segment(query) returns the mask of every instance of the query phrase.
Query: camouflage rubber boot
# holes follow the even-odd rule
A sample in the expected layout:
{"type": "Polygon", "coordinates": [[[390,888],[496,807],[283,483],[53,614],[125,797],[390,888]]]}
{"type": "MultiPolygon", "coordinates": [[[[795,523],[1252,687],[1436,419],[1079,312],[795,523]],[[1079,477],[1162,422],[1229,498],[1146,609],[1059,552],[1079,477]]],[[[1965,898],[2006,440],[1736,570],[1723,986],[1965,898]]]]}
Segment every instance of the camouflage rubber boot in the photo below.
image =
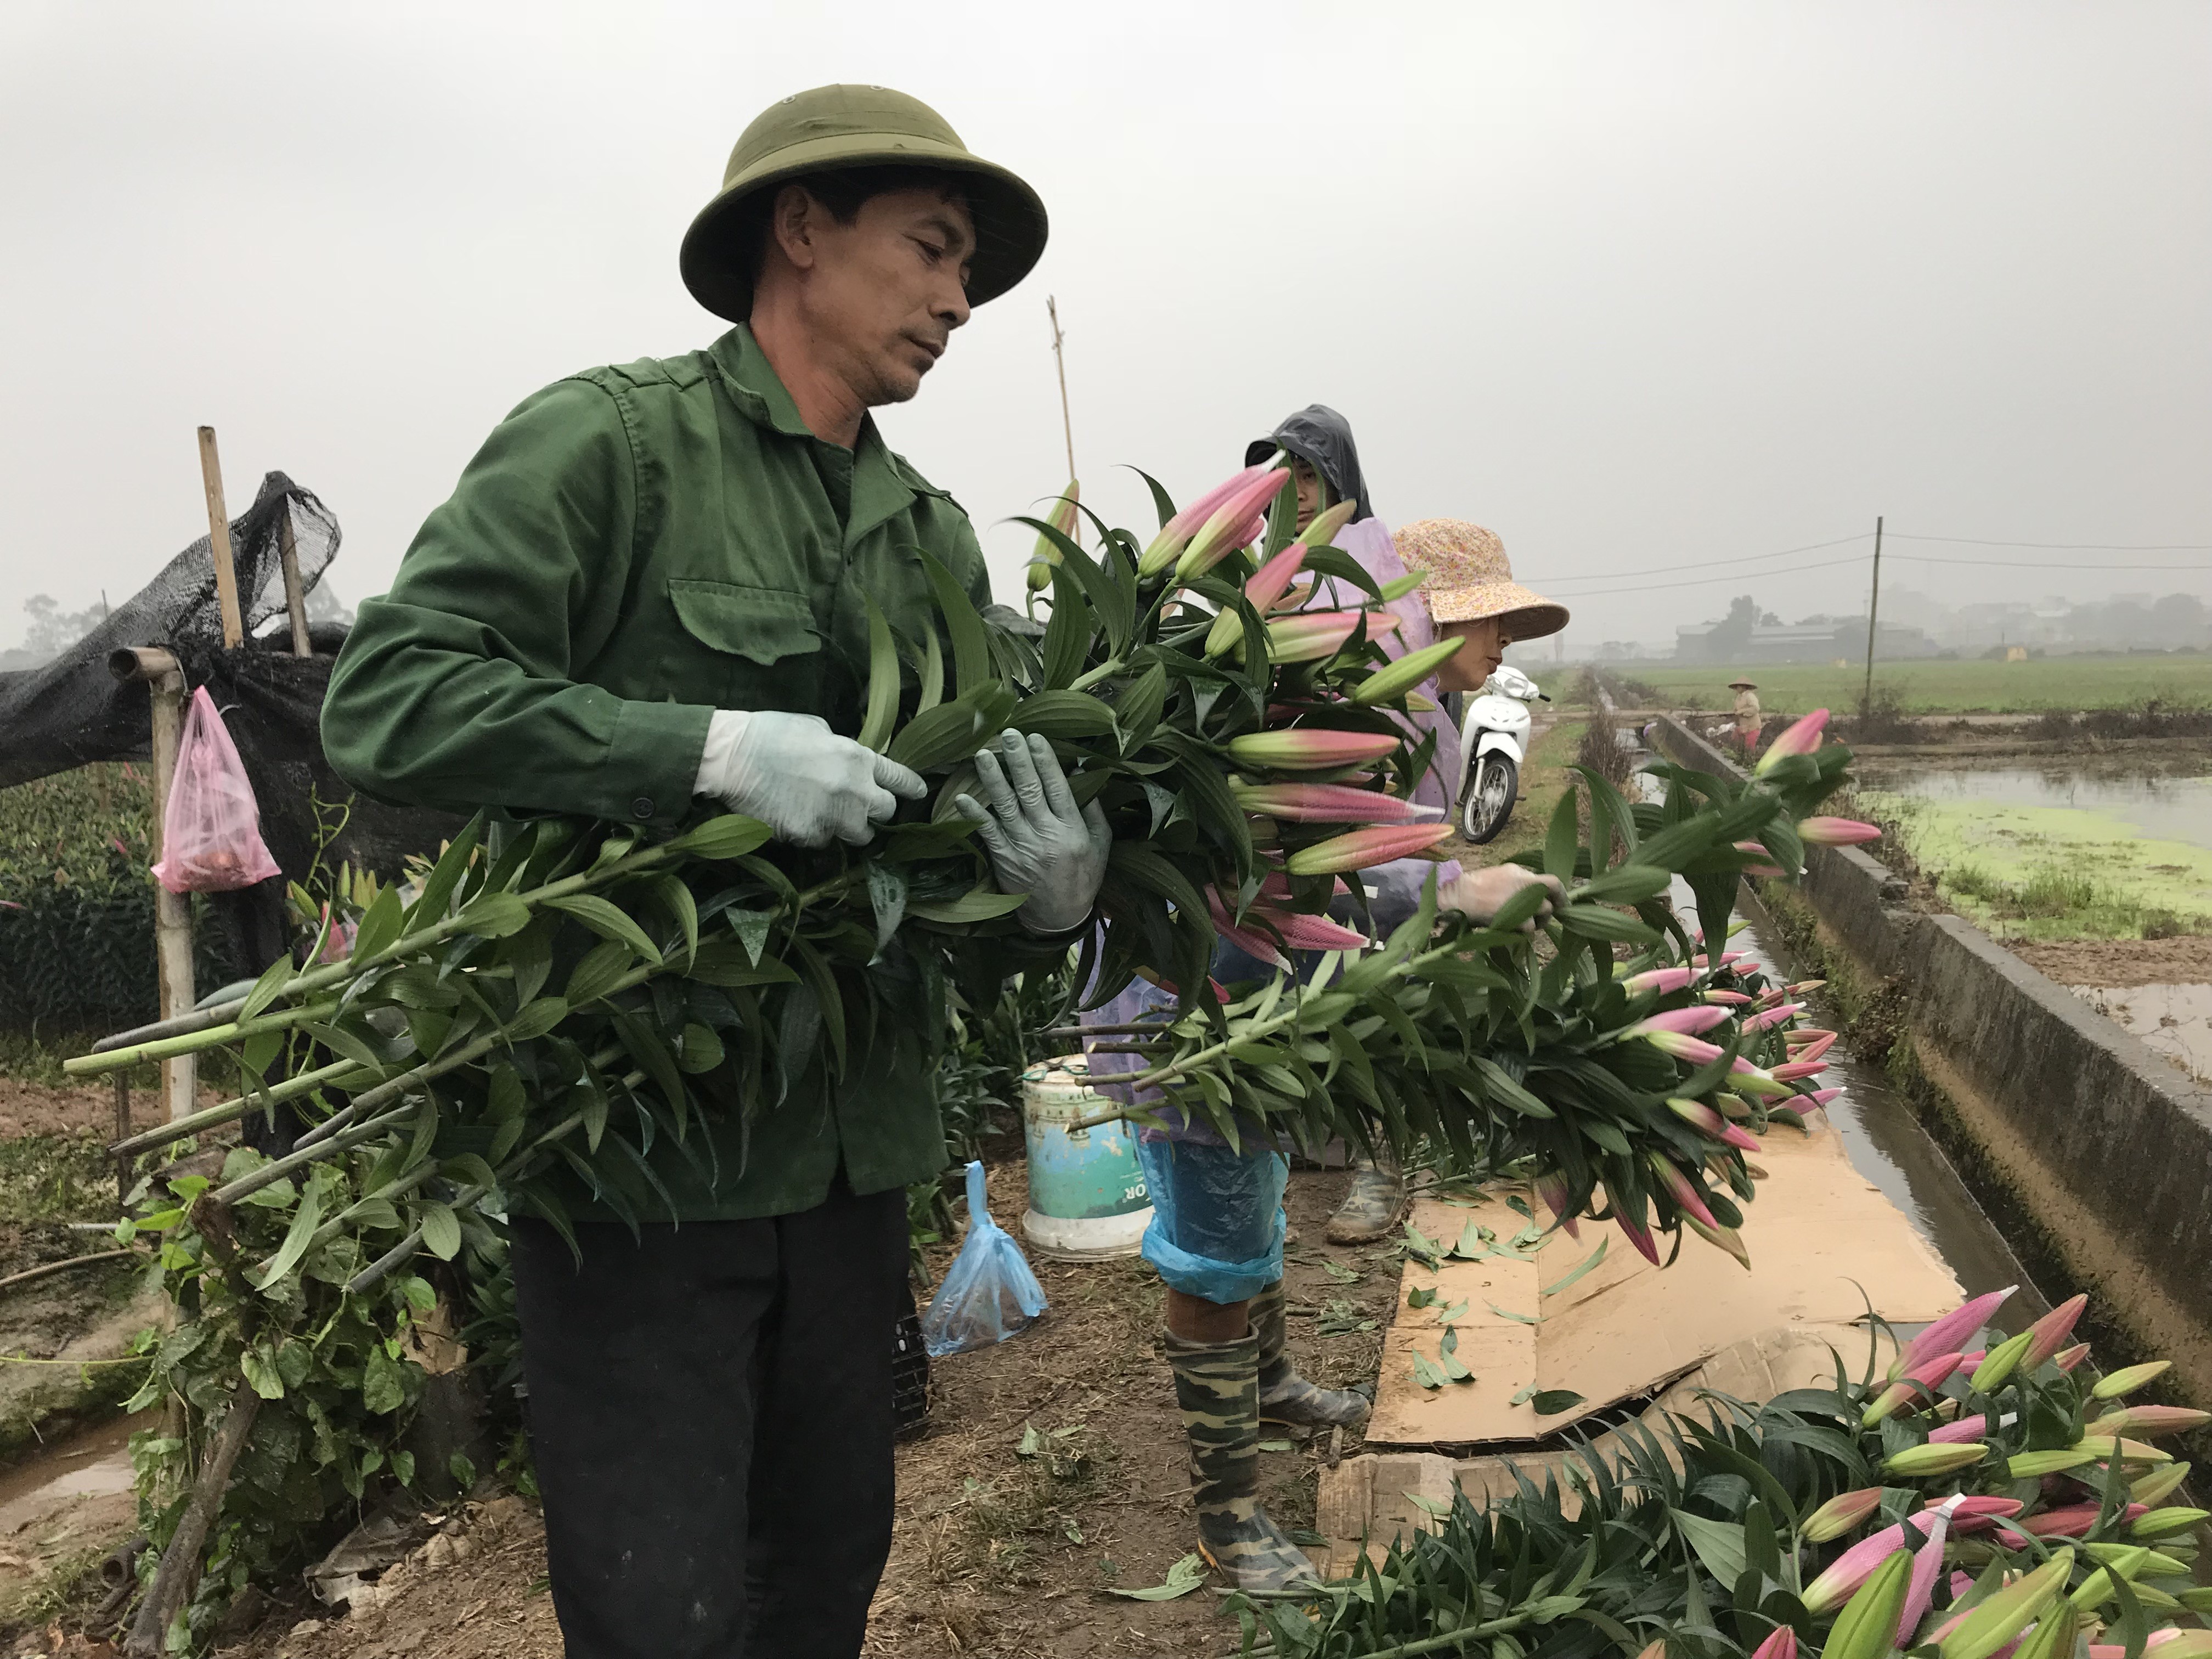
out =
{"type": "Polygon", "coordinates": [[[1266,1514],[1257,1502],[1259,1421],[1257,1399],[1258,1340],[1252,1334],[1231,1343],[1211,1344],[1186,1341],[1170,1333],[1165,1344],[1191,1452],[1191,1476],[1201,1553],[1239,1589],[1249,1594],[1279,1594],[1297,1590],[1318,1582],[1311,1563],[1266,1514]]]}
{"type": "Polygon", "coordinates": [[[1373,1158],[1357,1153],[1352,1159],[1353,1181],[1346,1198],[1327,1224],[1326,1237],[1329,1242],[1342,1244],[1375,1243],[1387,1237],[1396,1224],[1404,1203],[1404,1182],[1395,1158],[1386,1149],[1373,1158]]]}
{"type": "Polygon", "coordinates": [[[1261,1421],[1308,1431],[1352,1426],[1364,1419],[1372,1407],[1370,1400],[1359,1392],[1322,1389],[1299,1375],[1286,1352],[1286,1319],[1282,1282],[1279,1280],[1267,1287],[1249,1305],[1250,1327],[1258,1344],[1258,1400],[1261,1421]]]}

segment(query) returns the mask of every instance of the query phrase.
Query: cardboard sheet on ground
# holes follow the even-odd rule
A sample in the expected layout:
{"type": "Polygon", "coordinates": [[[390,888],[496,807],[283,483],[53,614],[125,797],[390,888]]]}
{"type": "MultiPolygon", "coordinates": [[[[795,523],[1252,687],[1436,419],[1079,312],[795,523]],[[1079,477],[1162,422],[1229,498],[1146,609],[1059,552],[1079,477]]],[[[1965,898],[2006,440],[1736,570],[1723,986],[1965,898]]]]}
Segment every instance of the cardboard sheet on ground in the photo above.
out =
{"type": "MultiPolygon", "coordinates": [[[[1963,1294],[1948,1268],[1903,1214],[1849,1164],[1835,1129],[1823,1121],[1808,1134],[1778,1127],[1749,1161],[1767,1172],[1741,1229],[1753,1269],[1692,1236],[1670,1268],[1654,1268],[1612,1224],[1583,1224],[1580,1242],[1555,1232],[1530,1259],[1447,1260],[1435,1271],[1409,1259],[1381,1361],[1376,1407],[1364,1438],[1375,1445],[1465,1445],[1545,1439],[1592,1413],[1653,1391],[1729,1346],[1774,1328],[1847,1326],[1870,1302],[1885,1320],[1921,1324],[1959,1306],[1963,1294]],[[1437,1316],[1457,1306],[1455,1356],[1474,1379],[1425,1389],[1414,1376],[1415,1353],[1437,1363],[1443,1328],[1437,1316]],[[1569,1410],[1540,1416],[1534,1394],[1568,1390],[1584,1398],[1569,1410]],[[1561,1285],[1606,1240],[1605,1260],[1566,1285],[1561,1285]],[[1434,1290],[1431,1306],[1409,1309],[1407,1292],[1434,1290]]],[[[1503,1247],[1529,1225],[1499,1190],[1474,1206],[1425,1199],[1413,1205],[1411,1224],[1448,1249],[1472,1221],[1489,1229],[1503,1247]]],[[[1844,1350],[1854,1370],[1863,1361],[1863,1338],[1844,1350]]]]}

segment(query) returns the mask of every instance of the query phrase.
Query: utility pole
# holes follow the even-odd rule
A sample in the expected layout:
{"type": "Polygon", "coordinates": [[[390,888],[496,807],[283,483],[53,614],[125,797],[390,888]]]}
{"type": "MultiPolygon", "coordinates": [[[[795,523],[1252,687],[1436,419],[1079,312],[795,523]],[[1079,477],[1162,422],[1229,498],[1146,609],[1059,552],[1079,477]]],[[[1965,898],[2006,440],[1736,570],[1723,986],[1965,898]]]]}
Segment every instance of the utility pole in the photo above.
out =
{"type": "Polygon", "coordinates": [[[1861,712],[1863,717],[1871,712],[1871,690],[1875,659],[1883,518],[1878,514],[1875,529],[1865,676],[1861,712]]]}
{"type": "Polygon", "coordinates": [[[1066,381],[1062,332],[1057,319],[1056,301],[1054,296],[1048,295],[1048,310],[1053,333],[1053,341],[1062,409],[1069,477],[1073,480],[1077,477],[1072,437],[1072,422],[1066,381]]]}

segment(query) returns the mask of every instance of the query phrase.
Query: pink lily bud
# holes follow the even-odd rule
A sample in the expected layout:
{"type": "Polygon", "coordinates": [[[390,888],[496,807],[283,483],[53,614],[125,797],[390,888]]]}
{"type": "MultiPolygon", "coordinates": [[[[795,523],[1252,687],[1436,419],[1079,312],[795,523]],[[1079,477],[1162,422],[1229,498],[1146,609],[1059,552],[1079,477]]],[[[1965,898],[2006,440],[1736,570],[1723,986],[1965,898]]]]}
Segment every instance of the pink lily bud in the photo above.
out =
{"type": "MultiPolygon", "coordinates": [[[[1303,567],[1308,550],[1308,542],[1301,538],[1261,565],[1244,586],[1244,598],[1263,618],[1273,608],[1303,567]]],[[[1225,610],[1218,615],[1205,641],[1204,653],[1209,658],[1221,655],[1237,648],[1243,640],[1243,620],[1234,610],[1225,610]]],[[[1320,529],[1319,519],[1313,528],[1320,529]]]]}
{"type": "Polygon", "coordinates": [[[1700,1066],[1707,1064],[1724,1052],[1719,1047],[1699,1038],[1666,1030],[1642,1032],[1643,1038],[1667,1054],[1693,1065],[1700,1066]]]}
{"type": "Polygon", "coordinates": [[[1783,1001],[1785,994],[1780,987],[1770,988],[1760,994],[1753,1005],[1756,1010],[1764,1010],[1771,1008],[1783,1001]]]}
{"type": "Polygon", "coordinates": [[[1954,1368],[1965,1343],[1980,1329],[2018,1287],[2010,1286],[1971,1298],[1957,1310],[1929,1323],[1905,1346],[1889,1369],[1888,1377],[1893,1382],[1912,1373],[1938,1356],[1948,1356],[1954,1368]]]}
{"type": "Polygon", "coordinates": [[[1760,1151],[1760,1143],[1745,1131],[1727,1121],[1714,1108],[1700,1101],[1682,1097],[1668,1097],[1667,1104],[1679,1117],[1705,1135],[1741,1150],[1760,1151]]]}
{"type": "Polygon", "coordinates": [[[1807,715],[1794,723],[1773,740],[1754,767],[1754,775],[1763,775],[1784,757],[1812,753],[1820,746],[1824,729],[1829,717],[1829,711],[1824,708],[1807,715]]]}
{"type": "Polygon", "coordinates": [[[1579,1239],[1577,1218],[1568,1213],[1570,1186],[1564,1174],[1555,1170],[1536,1176],[1532,1182],[1533,1189],[1553,1217],[1555,1224],[1565,1231],[1571,1238],[1579,1239]]]}
{"type": "Polygon", "coordinates": [[[1727,1117],[1736,1120],[1748,1120],[1753,1115],[1753,1109],[1750,1103],[1736,1094],[1726,1091],[1717,1091],[1713,1102],[1727,1117]]]}
{"type": "Polygon", "coordinates": [[[1701,992],[1700,1000],[1707,1004],[1729,1007],[1747,1006],[1753,1000],[1746,994],[1728,990],[1713,989],[1701,992]]]}
{"type": "Polygon", "coordinates": [[[1783,1099],[1793,1096],[1796,1091],[1792,1085],[1739,1057],[1734,1061],[1731,1070],[1732,1080],[1738,1090],[1769,1099],[1783,1099]]]}
{"type": "Polygon", "coordinates": [[[1732,1256],[1748,1272],[1752,1265],[1748,1252],[1737,1229],[1705,1224],[1693,1215],[1686,1212],[1680,1218],[1683,1225],[1706,1242],[1732,1256]]]}
{"type": "MultiPolygon", "coordinates": [[[[1279,873],[1271,873],[1262,878],[1259,890],[1261,899],[1287,903],[1291,899],[1291,885],[1287,877],[1279,873]]],[[[1344,896],[1350,891],[1347,885],[1340,877],[1332,883],[1332,896],[1344,896]]]]}
{"type": "Polygon", "coordinates": [[[2053,1364],[2063,1373],[2069,1373],[2089,1354],[2089,1345],[2082,1343],[2063,1350],[2053,1357],[2053,1364]]]}
{"type": "Polygon", "coordinates": [[[2075,1324],[2087,1305],[2087,1294],[2077,1294],[2052,1310],[2029,1327],[2030,1343],[2021,1361],[2029,1371],[2052,1358],[2068,1344],[2075,1324]]]}
{"type": "Polygon", "coordinates": [[[1263,731],[1231,738],[1225,746],[1230,760],[1239,764],[1287,770],[1323,770],[1379,760],[1396,751],[1403,740],[1393,735],[1314,729],[1263,731]]]}
{"type": "MultiPolygon", "coordinates": [[[[1822,1054],[1838,1040],[1838,1034],[1833,1030],[1822,1028],[1797,1027],[1784,1034],[1784,1045],[1793,1050],[1813,1048],[1822,1054]]],[[[1795,1058],[1813,1058],[1813,1054],[1794,1054],[1795,1058]]]]}
{"type": "Polygon", "coordinates": [[[1780,866],[1771,861],[1771,854],[1762,844],[1753,841],[1740,841],[1733,844],[1736,851],[1755,857],[1759,861],[1743,866],[1741,873],[1764,878],[1781,878],[1785,873],[1780,866]]]}
{"type": "Polygon", "coordinates": [[[1417,822],[1431,818],[1437,809],[1422,806],[1404,799],[1340,784],[1288,783],[1258,785],[1231,784],[1231,792],[1243,810],[1291,822],[1369,823],[1417,822]]]}
{"type": "Polygon", "coordinates": [[[1878,1510],[1882,1496],[1882,1488],[1875,1487],[1847,1492],[1828,1500],[1805,1517],[1798,1530],[1800,1540],[1813,1543],[1829,1542],[1855,1529],[1878,1510]]]}
{"type": "Polygon", "coordinates": [[[1802,841],[1814,845],[1853,845],[1868,843],[1880,839],[1881,831],[1875,826],[1863,822],[1832,817],[1812,817],[1799,821],[1795,828],[1802,841]]]}
{"type": "Polygon", "coordinates": [[[1841,1088],[1831,1088],[1812,1092],[1805,1097],[1810,1100],[1815,1106],[1823,1107],[1844,1093],[1841,1088]]]}
{"type": "Polygon", "coordinates": [[[1938,1516],[1924,1511],[1869,1535],[1844,1553],[1804,1590],[1801,1599],[1807,1609],[1819,1615],[1843,1606],[1886,1559],[1905,1548],[1904,1527],[1909,1523],[1925,1534],[1934,1530],[1938,1516]]]}
{"type": "Polygon", "coordinates": [[[1238,925],[1221,902],[1218,894],[1210,886],[1206,892],[1209,910],[1217,933],[1222,938],[1252,957],[1277,969],[1287,969],[1290,965],[1275,943],[1256,929],[1238,925]]]}
{"type": "Polygon", "coordinates": [[[1281,665],[1322,659],[1335,653],[1348,640],[1364,617],[1367,623],[1367,637],[1372,639],[1399,629],[1401,619],[1390,611],[1342,611],[1291,613],[1267,623],[1269,661],[1281,665]]]}
{"type": "Polygon", "coordinates": [[[1248,489],[1272,467],[1272,463],[1265,462],[1241,470],[1172,516],[1139,558],[1139,576],[1154,575],[1176,561],[1194,537],[1240,489],[1248,489]]]}
{"type": "Polygon", "coordinates": [[[1285,869],[1291,875],[1316,875],[1363,869],[1418,854],[1452,834],[1455,827],[1449,822],[1440,823],[1376,826],[1349,832],[1296,851],[1285,861],[1285,869]]]}
{"type": "Polygon", "coordinates": [[[1828,1067],[1825,1060],[1794,1060],[1778,1065],[1771,1068],[1771,1074],[1778,1080],[1794,1082],[1819,1075],[1828,1067]]]}
{"type": "Polygon", "coordinates": [[[1649,1154],[1647,1161],[1662,1185],[1681,1210],[1709,1227],[1719,1226],[1696,1185],[1674,1164],[1655,1151],[1649,1154]]]}
{"type": "MultiPolygon", "coordinates": [[[[1866,1408],[1862,1419],[1862,1428],[1871,1428],[1893,1415],[1920,1391],[1934,1391],[1959,1368],[1964,1354],[1954,1352],[1923,1361],[1891,1384],[1866,1408]],[[1917,1390],[1914,1384],[1923,1385],[1917,1390]]],[[[1953,1439],[1971,1439],[1976,1437],[1954,1437],[1953,1439]]]]}
{"type": "Polygon", "coordinates": [[[1762,1030],[1783,1023],[1802,1011],[1804,1006],[1801,1003],[1782,1003],[1747,1018],[1744,1022],[1743,1028],[1747,1032],[1762,1030]]]}
{"type": "MultiPolygon", "coordinates": [[[[2094,1528],[2100,1511],[2098,1504],[2082,1504],[2051,1510],[2030,1517],[2020,1525],[2028,1533],[2039,1538],[2083,1537],[2094,1528]]],[[[2130,1503],[2121,1520],[2131,1521],[2148,1510],[2146,1505],[2130,1503]]]]}
{"type": "Polygon", "coordinates": [[[1824,979],[1811,979],[1787,985],[1786,989],[1790,995],[1802,996],[1817,989],[1822,988],[1828,982],[1824,979]]]}
{"type": "Polygon", "coordinates": [[[1784,1624],[1778,1626],[1753,1652],[1751,1659],[1798,1659],[1798,1646],[1796,1635],[1793,1626],[1784,1624]]]}
{"type": "MultiPolygon", "coordinates": [[[[1052,569],[1061,562],[1061,552],[1049,538],[1040,532],[1027,572],[1027,585],[1031,591],[1041,591],[1050,585],[1052,569]]],[[[1062,535],[1073,537],[1077,521],[1079,489],[1078,482],[1072,479],[1066,491],[1058,498],[1046,521],[1062,535]]]]}
{"type": "Polygon", "coordinates": [[[2212,1413],[2188,1407],[2142,1404],[2109,1413],[2085,1427],[2085,1436],[2137,1436],[2147,1437],[2186,1431],[2212,1422],[2212,1413]]]}
{"type": "Polygon", "coordinates": [[[1943,1563],[1943,1545],[1951,1515],[1948,1506],[1935,1510],[1935,1524],[1928,1530],[1927,1543],[1915,1553],[1897,1629],[1892,1645],[1899,1649],[1911,1646],[1911,1635],[1925,1618],[1930,1607],[1936,1583],[1943,1563]]]}
{"type": "Polygon", "coordinates": [[[1273,927],[1290,949],[1304,951],[1363,951],[1372,942],[1364,935],[1326,917],[1256,907],[1250,914],[1273,927]]]}
{"type": "Polygon", "coordinates": [[[1954,1531],[1961,1534],[1986,1530],[2003,1520],[2017,1515],[2024,1506],[2018,1499],[1974,1495],[1960,1495],[1949,1498],[1929,1498],[1923,1507],[1933,1508],[1945,1504],[1953,1507],[1954,1531]]]}
{"type": "Polygon", "coordinates": [[[1709,1007],[1686,1007],[1655,1013],[1627,1029],[1626,1036],[1643,1036],[1656,1030],[1696,1035],[1725,1022],[1729,1016],[1726,1009],[1709,1007]]]}
{"type": "Polygon", "coordinates": [[[1984,1437],[1988,1428],[1986,1414],[1976,1413],[1939,1426],[1929,1432],[1928,1438],[1931,1443],[1942,1443],[1982,1440],[1984,1437]]]}
{"type": "Polygon", "coordinates": [[[1685,966],[1651,969],[1626,977],[1620,981],[1621,988],[1631,997],[1650,994],[1668,994],[1686,988],[1696,977],[1695,970],[1685,966]]]}
{"type": "Polygon", "coordinates": [[[1188,582],[1212,568],[1230,552],[1251,542],[1264,526],[1264,511],[1291,475],[1286,469],[1271,469],[1262,473],[1220,505],[1186,546],[1177,562],[1177,580],[1188,582]]]}
{"type": "Polygon", "coordinates": [[[1616,1213],[1614,1219],[1622,1231],[1629,1238],[1632,1245],[1655,1266],[1659,1265],[1660,1259],[1656,1247],[1648,1229],[1633,1221],[1625,1212],[1616,1213]]]}

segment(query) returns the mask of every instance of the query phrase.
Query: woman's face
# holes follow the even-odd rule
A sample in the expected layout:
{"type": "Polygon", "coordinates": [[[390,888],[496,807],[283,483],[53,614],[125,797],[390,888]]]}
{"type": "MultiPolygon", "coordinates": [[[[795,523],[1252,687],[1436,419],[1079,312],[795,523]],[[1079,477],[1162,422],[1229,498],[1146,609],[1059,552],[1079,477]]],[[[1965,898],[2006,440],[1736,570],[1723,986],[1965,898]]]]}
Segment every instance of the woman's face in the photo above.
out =
{"type": "Polygon", "coordinates": [[[1303,459],[1293,459],[1291,471],[1297,506],[1296,529],[1302,533],[1321,510],[1321,483],[1315,469],[1303,459]]]}
{"type": "Polygon", "coordinates": [[[1439,624],[1436,630],[1439,639],[1460,638],[1466,641],[1460,651],[1447,660],[1438,672],[1437,683],[1441,691],[1475,692],[1501,664],[1504,647],[1511,641],[1499,617],[1492,617],[1475,621],[1439,624]]]}

